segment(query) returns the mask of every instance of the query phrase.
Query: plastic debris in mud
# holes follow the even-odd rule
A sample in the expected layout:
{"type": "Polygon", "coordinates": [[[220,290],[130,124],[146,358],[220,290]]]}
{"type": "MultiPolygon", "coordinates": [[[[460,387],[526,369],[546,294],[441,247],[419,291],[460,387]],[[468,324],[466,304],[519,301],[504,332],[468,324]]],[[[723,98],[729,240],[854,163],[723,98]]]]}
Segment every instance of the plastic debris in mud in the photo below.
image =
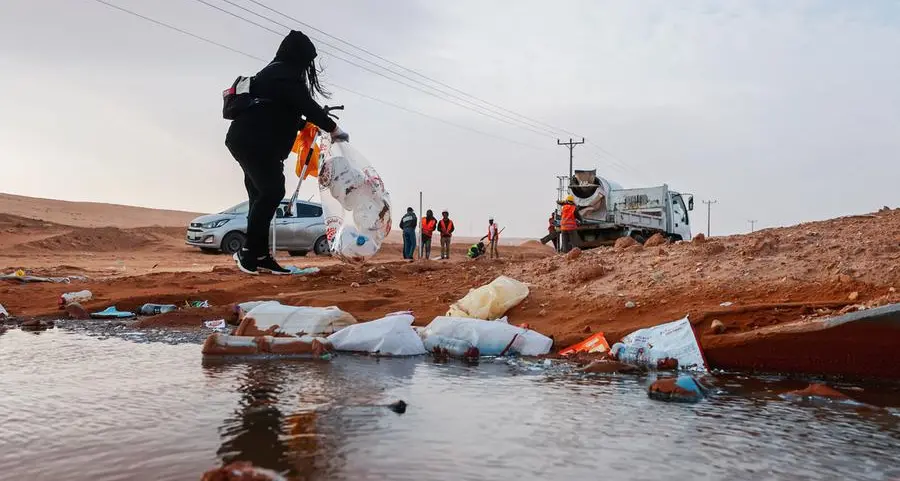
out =
{"type": "Polygon", "coordinates": [[[432,321],[426,328],[420,331],[427,349],[429,343],[436,345],[440,342],[428,341],[429,336],[438,336],[467,342],[478,349],[481,356],[500,356],[513,353],[525,356],[537,356],[549,353],[553,343],[552,339],[535,331],[521,328],[499,321],[490,321],[479,319],[439,316],[432,321]]]}
{"type": "Polygon", "coordinates": [[[375,355],[390,356],[412,356],[425,354],[426,350],[422,340],[412,326],[415,319],[410,313],[397,313],[388,315],[380,319],[349,325],[328,336],[327,340],[333,347],[335,351],[361,352],[375,355]]]}
{"type": "Polygon", "coordinates": [[[251,463],[242,461],[229,464],[222,467],[210,470],[203,474],[201,481],[286,481],[288,480],[273,470],[256,467],[251,463]]]}
{"type": "Polygon", "coordinates": [[[58,300],[58,306],[60,310],[65,309],[66,305],[73,303],[84,303],[90,301],[92,298],[92,292],[88,290],[84,290],[76,292],[65,293],[60,296],[58,300]]]}
{"type": "Polygon", "coordinates": [[[2,304],[0,304],[0,319],[4,319],[10,317],[10,314],[2,304]]]}
{"type": "Polygon", "coordinates": [[[135,317],[135,313],[128,311],[120,311],[114,306],[110,306],[102,311],[93,313],[90,314],[92,318],[103,319],[128,318],[135,317]]]}
{"type": "Polygon", "coordinates": [[[203,300],[201,301],[186,301],[186,307],[191,308],[210,308],[211,306],[208,300],[203,300]]]}
{"type": "Polygon", "coordinates": [[[320,269],[317,267],[313,267],[299,268],[295,266],[288,266],[285,268],[289,270],[291,275],[310,275],[315,274],[320,272],[320,269]]]}
{"type": "Polygon", "coordinates": [[[698,381],[689,375],[682,374],[676,377],[670,377],[657,379],[648,389],[648,397],[655,400],[670,402],[693,403],[702,400],[705,396],[704,389],[698,381]]]}
{"type": "Polygon", "coordinates": [[[795,402],[815,404],[841,404],[851,406],[866,406],[843,393],[826,385],[818,383],[811,383],[804,389],[787,392],[780,395],[781,398],[790,401],[795,402]]]}
{"type": "Polygon", "coordinates": [[[284,305],[275,301],[257,303],[243,316],[238,327],[235,331],[236,336],[281,335],[298,336],[302,335],[319,336],[328,336],[358,322],[353,316],[335,306],[325,307],[293,306],[284,305]]]}
{"type": "Polygon", "coordinates": [[[207,356],[245,356],[264,355],[293,356],[330,359],[330,356],[326,356],[332,348],[325,338],[311,336],[293,337],[251,336],[238,336],[219,333],[209,335],[202,348],[202,355],[207,356]]]}
{"type": "Polygon", "coordinates": [[[677,361],[677,369],[707,371],[706,364],[700,347],[689,321],[686,317],[680,320],[638,330],[631,333],[610,348],[610,355],[621,362],[643,366],[649,368],[673,368],[672,363],[677,361]]]}
{"type": "Polygon", "coordinates": [[[203,321],[203,326],[206,328],[224,332],[228,330],[227,322],[223,319],[219,319],[217,320],[203,321]]]}
{"type": "Polygon", "coordinates": [[[147,315],[149,316],[162,314],[170,312],[177,310],[177,306],[170,304],[156,304],[146,303],[139,308],[139,313],[143,315],[147,315]]]}
{"type": "Polygon", "coordinates": [[[451,317],[490,320],[498,319],[510,309],[517,305],[528,296],[529,292],[528,286],[521,282],[506,276],[500,276],[490,283],[472,290],[461,299],[450,306],[446,316],[451,317]]]}
{"type": "Polygon", "coordinates": [[[568,347],[560,351],[559,354],[563,356],[567,356],[576,353],[599,353],[608,352],[610,348],[607,340],[602,332],[598,332],[578,343],[568,347]]]}

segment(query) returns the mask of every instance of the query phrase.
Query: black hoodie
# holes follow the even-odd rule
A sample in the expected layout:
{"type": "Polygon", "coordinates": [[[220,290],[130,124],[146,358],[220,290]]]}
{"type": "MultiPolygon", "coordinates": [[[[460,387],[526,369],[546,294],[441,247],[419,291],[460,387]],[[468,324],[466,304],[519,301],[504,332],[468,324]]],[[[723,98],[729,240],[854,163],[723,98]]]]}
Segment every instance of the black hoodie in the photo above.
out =
{"type": "Polygon", "coordinates": [[[251,93],[254,97],[264,99],[262,103],[250,108],[231,123],[226,139],[228,146],[249,156],[269,160],[283,160],[289,155],[298,131],[306,124],[300,116],[329,132],[335,129],[336,124],[312,98],[306,85],[304,73],[317,54],[314,46],[308,37],[299,31],[291,31],[283,40],[272,62],[256,74],[251,84],[251,93]]]}

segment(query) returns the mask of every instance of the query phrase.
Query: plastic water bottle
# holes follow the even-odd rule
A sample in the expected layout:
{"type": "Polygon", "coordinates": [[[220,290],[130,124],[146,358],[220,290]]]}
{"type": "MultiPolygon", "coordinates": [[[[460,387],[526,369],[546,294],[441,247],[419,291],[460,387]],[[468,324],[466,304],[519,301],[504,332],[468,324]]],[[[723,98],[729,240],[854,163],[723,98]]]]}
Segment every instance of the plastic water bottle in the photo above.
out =
{"type": "Polygon", "coordinates": [[[157,315],[166,313],[174,311],[178,308],[176,305],[172,305],[154,304],[148,303],[141,306],[139,310],[140,314],[147,315],[157,315]]]}
{"type": "Polygon", "coordinates": [[[87,290],[82,290],[82,291],[67,293],[62,294],[59,299],[59,306],[62,310],[67,305],[73,303],[81,303],[89,301],[92,299],[92,295],[91,291],[87,290]]]}
{"type": "Polygon", "coordinates": [[[356,228],[351,225],[345,225],[340,228],[335,238],[333,250],[338,254],[345,257],[368,257],[372,256],[376,253],[378,248],[373,239],[358,232],[356,228]]]}

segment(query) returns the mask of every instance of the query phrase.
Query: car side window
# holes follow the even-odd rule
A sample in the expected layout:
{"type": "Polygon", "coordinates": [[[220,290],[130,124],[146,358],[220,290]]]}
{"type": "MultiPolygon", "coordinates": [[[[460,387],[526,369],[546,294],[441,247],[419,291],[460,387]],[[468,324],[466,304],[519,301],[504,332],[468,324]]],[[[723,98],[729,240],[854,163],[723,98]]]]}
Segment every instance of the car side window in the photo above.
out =
{"type": "Polygon", "coordinates": [[[312,205],[310,204],[298,203],[295,211],[298,218],[311,218],[320,217],[322,214],[322,210],[321,206],[312,205]]]}

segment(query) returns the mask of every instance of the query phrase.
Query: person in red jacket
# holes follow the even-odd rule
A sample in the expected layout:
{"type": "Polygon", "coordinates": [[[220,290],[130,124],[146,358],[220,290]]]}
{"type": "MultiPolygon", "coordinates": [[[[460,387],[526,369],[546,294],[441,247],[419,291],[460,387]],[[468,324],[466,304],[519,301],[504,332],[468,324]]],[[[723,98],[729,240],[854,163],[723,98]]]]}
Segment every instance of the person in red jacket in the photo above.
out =
{"type": "Polygon", "coordinates": [[[433,233],[437,226],[437,221],[433,214],[432,210],[428,209],[426,213],[426,216],[422,218],[421,225],[422,251],[422,258],[426,259],[430,259],[431,242],[433,233]]]}
{"type": "Polygon", "coordinates": [[[455,229],[453,222],[449,217],[448,211],[444,210],[442,213],[442,217],[438,224],[438,229],[440,233],[441,253],[441,259],[450,259],[450,249],[452,234],[455,229]]]}

